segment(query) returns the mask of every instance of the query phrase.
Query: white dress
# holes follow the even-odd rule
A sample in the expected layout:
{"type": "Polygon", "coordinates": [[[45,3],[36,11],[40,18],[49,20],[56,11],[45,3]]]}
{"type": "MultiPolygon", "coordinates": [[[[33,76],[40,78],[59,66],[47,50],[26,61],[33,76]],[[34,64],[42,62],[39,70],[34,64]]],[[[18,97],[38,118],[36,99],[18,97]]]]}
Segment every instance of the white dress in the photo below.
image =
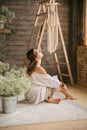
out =
{"type": "Polygon", "coordinates": [[[58,80],[57,76],[53,76],[53,77],[48,74],[42,74],[35,72],[33,72],[31,76],[29,76],[31,80],[32,87],[31,90],[28,91],[25,95],[25,99],[26,103],[38,104],[39,103],[46,100],[48,97],[49,95],[50,97],[51,93],[57,89],[58,89],[60,90],[61,86],[60,88],[61,84],[62,83],[58,80]]]}

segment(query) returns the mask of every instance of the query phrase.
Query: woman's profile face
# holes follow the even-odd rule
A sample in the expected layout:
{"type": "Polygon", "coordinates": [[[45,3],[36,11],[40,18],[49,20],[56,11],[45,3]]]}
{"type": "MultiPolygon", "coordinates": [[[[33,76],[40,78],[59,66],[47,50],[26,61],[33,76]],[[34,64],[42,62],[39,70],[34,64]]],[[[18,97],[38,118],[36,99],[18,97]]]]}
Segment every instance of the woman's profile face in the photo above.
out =
{"type": "Polygon", "coordinates": [[[37,58],[38,60],[42,58],[43,57],[43,53],[41,51],[37,50],[36,49],[37,54],[37,58]]]}

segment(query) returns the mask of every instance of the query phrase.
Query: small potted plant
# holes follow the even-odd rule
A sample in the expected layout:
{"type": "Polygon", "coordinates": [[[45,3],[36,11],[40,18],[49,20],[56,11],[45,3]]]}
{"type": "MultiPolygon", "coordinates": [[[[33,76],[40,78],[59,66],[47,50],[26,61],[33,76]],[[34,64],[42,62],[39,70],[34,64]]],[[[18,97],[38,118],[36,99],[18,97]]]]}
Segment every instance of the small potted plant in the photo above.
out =
{"type": "Polygon", "coordinates": [[[31,83],[28,76],[23,68],[20,68],[18,69],[13,68],[9,71],[4,73],[4,75],[0,75],[0,94],[2,98],[2,108],[3,112],[8,113],[12,113],[16,111],[17,98],[18,96],[19,95],[26,92],[27,91],[31,88],[31,83]]]}
{"type": "Polygon", "coordinates": [[[15,13],[9,10],[8,7],[7,7],[3,5],[0,7],[0,29],[3,29],[5,25],[12,22],[12,21],[15,17],[15,13]]]}

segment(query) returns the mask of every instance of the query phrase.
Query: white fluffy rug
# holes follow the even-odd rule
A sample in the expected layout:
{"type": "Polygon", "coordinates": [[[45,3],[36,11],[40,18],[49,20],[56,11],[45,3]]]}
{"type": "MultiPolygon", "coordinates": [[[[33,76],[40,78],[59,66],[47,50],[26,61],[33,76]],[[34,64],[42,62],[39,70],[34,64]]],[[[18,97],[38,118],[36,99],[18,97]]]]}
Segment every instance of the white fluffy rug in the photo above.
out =
{"type": "Polygon", "coordinates": [[[16,113],[12,114],[3,114],[0,108],[0,127],[10,126],[31,124],[42,123],[55,122],[59,121],[63,121],[78,120],[87,119],[87,108],[82,106],[78,104],[74,101],[67,100],[63,100],[58,104],[49,104],[44,102],[40,104],[36,105],[31,105],[23,103],[18,103],[17,105],[17,109],[16,113]]]}

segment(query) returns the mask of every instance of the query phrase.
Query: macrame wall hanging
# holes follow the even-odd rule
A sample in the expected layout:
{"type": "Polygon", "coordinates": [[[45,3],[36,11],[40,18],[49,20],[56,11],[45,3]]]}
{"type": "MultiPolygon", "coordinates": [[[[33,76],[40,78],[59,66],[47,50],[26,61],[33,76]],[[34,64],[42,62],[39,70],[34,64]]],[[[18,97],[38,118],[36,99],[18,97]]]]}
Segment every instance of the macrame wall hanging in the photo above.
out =
{"type": "Polygon", "coordinates": [[[47,51],[51,53],[50,54],[56,50],[58,43],[58,14],[57,5],[53,4],[49,4],[51,5],[48,5],[48,14],[47,27],[48,27],[47,32],[47,51]]]}

